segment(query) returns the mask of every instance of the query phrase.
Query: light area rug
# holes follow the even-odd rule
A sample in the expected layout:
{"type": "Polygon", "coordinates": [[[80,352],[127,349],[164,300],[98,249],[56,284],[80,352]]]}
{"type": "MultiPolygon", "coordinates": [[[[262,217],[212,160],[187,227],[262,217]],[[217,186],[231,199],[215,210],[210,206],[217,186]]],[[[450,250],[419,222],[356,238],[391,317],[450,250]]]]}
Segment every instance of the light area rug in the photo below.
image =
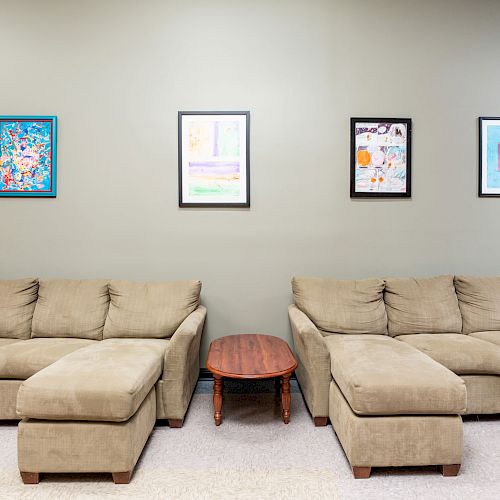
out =
{"type": "Polygon", "coordinates": [[[348,463],[331,426],[320,428],[314,426],[300,394],[295,390],[292,395],[292,417],[289,425],[284,425],[280,418],[279,404],[273,394],[225,394],[222,426],[216,427],[213,422],[211,394],[202,382],[194,397],[183,428],[175,430],[161,424],[156,427],[144,451],[130,485],[114,485],[108,474],[47,474],[37,486],[23,485],[18,475],[16,455],[16,424],[0,424],[0,499],[167,499],[215,499],[309,499],[356,500],[375,499],[451,499],[497,500],[500,496],[500,418],[465,422],[465,451],[462,471],[457,478],[443,478],[434,468],[376,469],[369,480],[353,480],[348,463]]]}

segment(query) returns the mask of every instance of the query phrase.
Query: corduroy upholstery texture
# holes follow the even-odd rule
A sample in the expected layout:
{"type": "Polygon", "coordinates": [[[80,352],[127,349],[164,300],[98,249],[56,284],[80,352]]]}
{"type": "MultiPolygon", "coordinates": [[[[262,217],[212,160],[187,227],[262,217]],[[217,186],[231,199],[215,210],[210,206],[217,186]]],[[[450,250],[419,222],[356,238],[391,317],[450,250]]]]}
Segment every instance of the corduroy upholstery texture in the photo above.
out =
{"type": "Polygon", "coordinates": [[[201,288],[201,281],[146,282],[111,281],[109,287],[111,302],[104,330],[104,338],[170,338],[182,322],[198,307],[201,288]]]}
{"type": "Polygon", "coordinates": [[[156,417],[155,391],[153,387],[133,417],[123,423],[102,422],[23,420],[19,423],[18,438],[18,463],[20,471],[37,472],[121,472],[133,470],[155,423],[156,417]]]}
{"type": "Polygon", "coordinates": [[[17,401],[17,412],[19,417],[52,420],[82,420],[120,422],[128,420],[134,414],[162,373],[164,356],[168,341],[157,339],[112,339],[100,342],[73,352],[34,375],[23,383],[19,391],[17,401]]]}
{"type": "Polygon", "coordinates": [[[463,321],[463,332],[466,333],[495,330],[500,330],[500,277],[483,277],[455,276],[455,286],[463,321]]]}
{"type": "Polygon", "coordinates": [[[16,403],[18,390],[23,380],[18,380],[4,379],[0,381],[0,420],[18,420],[16,412],[16,403]]]}
{"type": "Polygon", "coordinates": [[[2,338],[0,338],[0,350],[1,348],[14,343],[18,343],[22,341],[21,339],[2,338]]]}
{"type": "Polygon", "coordinates": [[[109,301],[108,285],[106,280],[40,280],[38,295],[32,326],[32,337],[69,337],[96,340],[101,340],[105,319],[108,311],[109,301]]]}
{"type": "Polygon", "coordinates": [[[200,366],[199,354],[201,338],[206,315],[206,308],[198,305],[198,308],[185,319],[171,338],[166,349],[162,381],[162,399],[164,407],[164,418],[173,419],[183,419],[189,404],[198,379],[200,366]]]}
{"type": "Polygon", "coordinates": [[[384,299],[387,312],[389,336],[420,333],[462,333],[462,320],[453,281],[453,276],[439,276],[430,278],[389,278],[385,279],[384,299]]]}
{"type": "Polygon", "coordinates": [[[30,338],[31,332],[33,314],[37,300],[38,286],[38,280],[33,278],[25,278],[27,279],[9,280],[0,280],[0,337],[4,338],[25,339],[30,338]]]}
{"type": "Polygon", "coordinates": [[[500,376],[496,375],[460,375],[466,384],[467,394],[467,409],[466,414],[496,414],[500,413],[500,376]]]}
{"type": "Polygon", "coordinates": [[[70,353],[97,342],[87,339],[65,338],[35,338],[12,344],[0,349],[0,378],[11,379],[26,379],[70,353]]]}
{"type": "Polygon", "coordinates": [[[312,321],[296,305],[290,305],[288,309],[294,344],[297,355],[298,366],[295,372],[307,405],[313,417],[323,417],[328,416],[328,403],[329,385],[331,380],[330,361],[330,356],[322,336],[312,321]]]}
{"type": "Polygon", "coordinates": [[[387,318],[383,300],[384,281],[380,279],[356,280],[344,280],[313,278],[297,278],[292,279],[292,287],[295,305],[309,317],[317,327],[325,332],[353,334],[387,334],[387,318]]]}
{"type": "Polygon", "coordinates": [[[333,380],[330,387],[329,414],[333,427],[352,466],[369,467],[461,464],[463,445],[463,436],[462,421],[459,415],[367,416],[356,415],[352,410],[333,380]]]}
{"type": "Polygon", "coordinates": [[[487,331],[485,332],[476,332],[469,334],[469,337],[471,337],[490,342],[499,346],[500,346],[500,331],[487,331]]]}
{"type": "Polygon", "coordinates": [[[484,340],[467,335],[459,334],[443,334],[439,335],[431,334],[418,334],[414,335],[403,335],[396,338],[405,343],[414,347],[450,370],[457,374],[495,374],[500,375],[500,346],[495,345],[484,340]]]}
{"type": "Polygon", "coordinates": [[[360,415],[457,414],[466,412],[466,394],[465,385],[462,379],[413,347],[386,336],[370,335],[349,336],[341,335],[331,335],[324,339],[330,354],[332,376],[354,412],[360,415]]]}

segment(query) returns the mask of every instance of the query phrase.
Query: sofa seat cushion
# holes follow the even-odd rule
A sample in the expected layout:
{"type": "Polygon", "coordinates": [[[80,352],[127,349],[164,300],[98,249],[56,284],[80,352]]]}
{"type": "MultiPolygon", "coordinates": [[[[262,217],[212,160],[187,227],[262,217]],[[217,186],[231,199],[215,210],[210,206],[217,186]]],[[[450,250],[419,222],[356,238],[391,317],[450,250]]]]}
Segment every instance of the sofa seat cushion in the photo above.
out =
{"type": "Polygon", "coordinates": [[[32,319],[37,300],[38,286],[38,280],[33,278],[10,280],[0,280],[0,337],[9,338],[29,339],[31,334],[32,319]]]}
{"type": "Polygon", "coordinates": [[[500,374],[500,347],[495,346],[488,342],[463,334],[419,334],[417,335],[408,335],[397,337],[397,339],[414,347],[455,373],[460,375],[473,374],[500,374]]]}
{"type": "Polygon", "coordinates": [[[500,331],[484,331],[480,332],[476,332],[469,334],[469,336],[475,338],[496,344],[500,346],[500,331]]]}
{"type": "Polygon", "coordinates": [[[0,339],[0,348],[17,342],[21,342],[21,339],[20,339],[1,338],[0,339]]]}
{"type": "Polygon", "coordinates": [[[389,335],[394,336],[406,334],[443,332],[462,333],[462,320],[453,281],[453,276],[448,275],[429,278],[386,278],[384,296],[388,319],[388,327],[389,335]]]}
{"type": "Polygon", "coordinates": [[[25,380],[50,365],[64,356],[95,342],[91,340],[81,339],[59,338],[38,338],[15,343],[0,349],[0,378],[25,380]]]}
{"type": "Polygon", "coordinates": [[[330,353],[332,376],[354,412],[360,415],[440,414],[458,414],[466,411],[466,394],[465,385],[462,379],[418,350],[404,343],[390,337],[375,335],[334,335],[323,338],[330,353]]]}
{"type": "Polygon", "coordinates": [[[163,359],[169,341],[150,339],[115,339],[96,343],[66,356],[23,382],[18,394],[17,405],[17,413],[21,417],[49,420],[79,420],[121,422],[129,419],[137,410],[162,373],[163,359]]]}
{"type": "Polygon", "coordinates": [[[463,332],[466,333],[496,330],[500,330],[500,277],[485,277],[455,276],[455,286],[463,321],[463,332]]]}
{"type": "Polygon", "coordinates": [[[168,338],[172,336],[183,320],[198,307],[200,297],[201,281],[144,282],[117,281],[113,280],[109,285],[111,301],[104,329],[104,338],[168,338]]]}
{"type": "Polygon", "coordinates": [[[380,279],[352,280],[347,280],[295,277],[292,281],[292,286],[295,305],[310,318],[310,319],[325,336],[331,333],[358,334],[382,334],[387,335],[387,318],[383,299],[384,281],[380,279]]]}
{"type": "Polygon", "coordinates": [[[106,280],[39,280],[39,295],[33,318],[32,329],[32,337],[68,337],[101,340],[106,316],[108,311],[109,301],[108,284],[106,280]]]}

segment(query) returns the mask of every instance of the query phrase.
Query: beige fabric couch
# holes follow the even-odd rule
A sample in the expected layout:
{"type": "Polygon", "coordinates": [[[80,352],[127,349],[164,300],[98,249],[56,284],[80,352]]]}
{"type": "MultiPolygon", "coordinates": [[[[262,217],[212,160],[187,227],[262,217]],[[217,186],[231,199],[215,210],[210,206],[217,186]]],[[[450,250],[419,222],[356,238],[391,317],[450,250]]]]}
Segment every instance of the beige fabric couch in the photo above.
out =
{"type": "Polygon", "coordinates": [[[329,418],[351,464],[355,477],[369,477],[372,466],[440,465],[445,476],[458,474],[462,453],[462,414],[500,413],[500,278],[480,278],[461,276],[439,276],[425,279],[397,278],[361,280],[355,281],[312,278],[293,278],[292,285],[295,304],[289,307],[289,314],[299,365],[296,372],[306,403],[317,425],[326,425],[329,418]]]}
{"type": "Polygon", "coordinates": [[[0,281],[0,419],[20,419],[18,438],[18,461],[24,482],[38,482],[40,472],[112,472],[115,482],[127,482],[157,419],[168,419],[171,428],[181,426],[197,381],[199,370],[199,349],[206,311],[199,303],[201,285],[200,281],[186,281],[155,283],[97,280],[23,280],[0,281]]]}

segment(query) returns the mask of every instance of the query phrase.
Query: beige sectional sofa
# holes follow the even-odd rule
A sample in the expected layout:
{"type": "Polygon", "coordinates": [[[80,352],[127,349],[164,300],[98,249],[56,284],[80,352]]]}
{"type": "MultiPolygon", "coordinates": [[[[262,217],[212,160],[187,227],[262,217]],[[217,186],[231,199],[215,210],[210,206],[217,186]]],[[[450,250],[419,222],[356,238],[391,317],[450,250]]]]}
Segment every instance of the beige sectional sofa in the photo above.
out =
{"type": "Polygon", "coordinates": [[[299,365],[296,372],[306,403],[317,425],[326,425],[329,418],[351,465],[355,477],[370,477],[371,467],[395,466],[440,465],[444,475],[457,475],[461,464],[463,442],[461,414],[500,413],[500,278],[480,278],[461,276],[439,276],[431,278],[394,278],[351,281],[313,278],[293,278],[292,285],[295,304],[288,309],[299,365]]]}
{"type": "Polygon", "coordinates": [[[206,311],[199,303],[201,284],[198,280],[157,283],[139,283],[110,280],[25,280],[0,281],[0,419],[20,419],[18,434],[18,464],[25,483],[38,483],[40,473],[55,472],[111,472],[116,483],[128,482],[137,461],[157,419],[168,419],[171,428],[181,426],[199,375],[199,349],[206,311]]]}

